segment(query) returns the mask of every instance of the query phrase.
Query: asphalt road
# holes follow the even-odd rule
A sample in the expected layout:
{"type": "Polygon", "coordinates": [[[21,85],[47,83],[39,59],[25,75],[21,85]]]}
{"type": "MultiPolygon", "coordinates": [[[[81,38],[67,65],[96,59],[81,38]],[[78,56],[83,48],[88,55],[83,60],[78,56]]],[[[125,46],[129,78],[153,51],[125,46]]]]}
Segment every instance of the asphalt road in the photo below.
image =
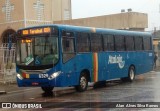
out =
{"type": "MultiPolygon", "coordinates": [[[[39,88],[19,88],[15,85],[12,86],[13,90],[7,90],[7,94],[0,95],[0,102],[28,102],[32,103],[36,102],[42,102],[46,103],[42,106],[44,107],[48,107],[49,108],[41,109],[26,109],[30,111],[32,110],[43,111],[43,110],[50,111],[54,110],[55,111],[104,111],[108,110],[115,111],[147,111],[160,111],[160,104],[156,102],[160,102],[160,72],[158,72],[152,71],[152,72],[137,76],[136,77],[135,81],[131,83],[127,82],[124,83],[119,80],[108,82],[107,82],[105,86],[101,87],[102,86],[97,86],[97,88],[94,88],[90,86],[86,92],[80,93],[76,92],[74,88],[73,87],[65,88],[55,88],[53,92],[49,94],[43,93],[43,91],[39,88]],[[154,107],[148,108],[143,108],[143,106],[138,107],[135,108],[134,105],[136,105],[140,103],[143,105],[144,101],[148,103],[153,102],[153,105],[157,105],[159,108],[152,108],[154,107]],[[131,107],[124,108],[123,104],[124,105],[125,105],[130,103],[131,107]],[[115,103],[117,107],[118,108],[107,108],[108,104],[111,107],[115,107],[115,103]]],[[[9,110],[23,110],[21,109],[7,109],[7,111],[9,110]]],[[[6,111],[6,109],[0,109],[0,110],[5,111],[6,111]]]]}

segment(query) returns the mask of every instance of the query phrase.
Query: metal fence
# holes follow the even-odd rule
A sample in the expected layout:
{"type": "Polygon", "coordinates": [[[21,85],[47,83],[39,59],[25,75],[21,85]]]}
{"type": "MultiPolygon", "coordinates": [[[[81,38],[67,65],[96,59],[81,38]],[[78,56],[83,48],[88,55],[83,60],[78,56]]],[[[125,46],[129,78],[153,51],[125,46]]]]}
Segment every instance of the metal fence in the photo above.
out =
{"type": "Polygon", "coordinates": [[[9,48],[9,44],[7,43],[3,43],[0,47],[0,82],[5,83],[10,82],[8,83],[13,82],[15,82],[16,78],[16,72],[15,57],[16,52],[15,48],[15,44],[12,44],[12,46],[10,50],[9,48]]]}

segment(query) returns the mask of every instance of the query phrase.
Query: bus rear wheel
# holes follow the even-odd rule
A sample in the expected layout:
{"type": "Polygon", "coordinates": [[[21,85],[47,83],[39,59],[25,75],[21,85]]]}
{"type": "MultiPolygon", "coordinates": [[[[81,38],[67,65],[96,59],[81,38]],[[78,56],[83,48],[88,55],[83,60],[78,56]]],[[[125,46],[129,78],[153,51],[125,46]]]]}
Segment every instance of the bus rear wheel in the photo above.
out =
{"type": "Polygon", "coordinates": [[[135,78],[135,68],[132,66],[131,66],[128,71],[128,77],[121,78],[121,81],[126,82],[132,82],[135,78]]]}
{"type": "Polygon", "coordinates": [[[82,72],[82,73],[79,80],[79,85],[75,86],[75,89],[79,92],[85,92],[83,91],[87,90],[88,84],[87,74],[84,72],[82,72]]]}
{"type": "Polygon", "coordinates": [[[45,92],[53,92],[51,91],[55,88],[53,87],[41,87],[41,89],[45,92]]]}
{"type": "Polygon", "coordinates": [[[129,82],[132,82],[135,78],[135,69],[132,65],[129,69],[128,74],[128,78],[127,78],[129,82]]]}

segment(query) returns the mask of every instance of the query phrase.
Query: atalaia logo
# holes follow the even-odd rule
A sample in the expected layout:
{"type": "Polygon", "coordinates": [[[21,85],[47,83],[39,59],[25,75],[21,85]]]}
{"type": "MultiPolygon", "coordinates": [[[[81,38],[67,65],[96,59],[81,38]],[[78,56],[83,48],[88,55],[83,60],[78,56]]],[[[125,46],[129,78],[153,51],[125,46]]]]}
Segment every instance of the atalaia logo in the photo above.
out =
{"type": "Polygon", "coordinates": [[[124,67],[125,63],[125,61],[123,61],[123,57],[120,55],[116,56],[118,55],[113,56],[109,55],[108,64],[118,64],[120,66],[118,67],[122,69],[124,67]]]}

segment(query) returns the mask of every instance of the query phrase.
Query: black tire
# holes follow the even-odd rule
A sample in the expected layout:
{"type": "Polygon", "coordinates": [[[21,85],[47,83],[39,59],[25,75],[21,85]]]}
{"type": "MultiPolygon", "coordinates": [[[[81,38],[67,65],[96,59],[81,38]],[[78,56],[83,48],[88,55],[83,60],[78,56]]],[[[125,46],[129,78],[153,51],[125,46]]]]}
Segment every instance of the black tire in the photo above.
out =
{"type": "Polygon", "coordinates": [[[135,69],[132,65],[129,69],[128,74],[128,78],[126,79],[130,82],[132,82],[135,78],[135,69]]]}
{"type": "Polygon", "coordinates": [[[51,91],[55,88],[53,87],[41,87],[41,89],[45,92],[53,92],[51,91]]]}
{"type": "Polygon", "coordinates": [[[75,86],[76,91],[81,92],[83,92],[87,90],[88,85],[88,81],[86,72],[82,72],[79,79],[79,85],[75,86]]]}

